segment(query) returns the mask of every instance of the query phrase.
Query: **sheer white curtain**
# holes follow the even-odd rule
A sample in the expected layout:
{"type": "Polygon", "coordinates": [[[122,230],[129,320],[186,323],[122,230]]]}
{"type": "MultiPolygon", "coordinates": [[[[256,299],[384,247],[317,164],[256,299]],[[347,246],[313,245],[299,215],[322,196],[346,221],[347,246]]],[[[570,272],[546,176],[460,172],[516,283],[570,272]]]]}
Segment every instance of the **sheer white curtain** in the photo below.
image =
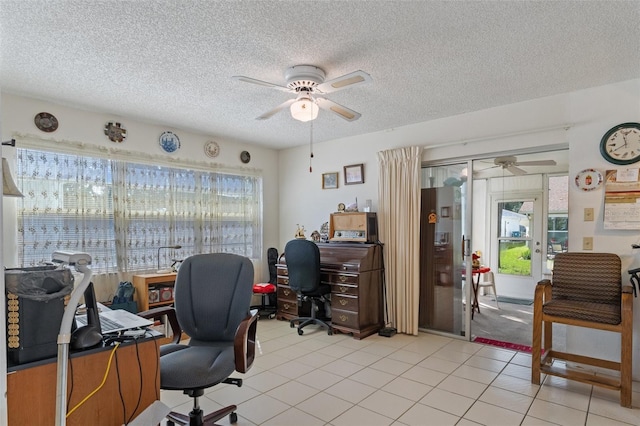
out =
{"type": "Polygon", "coordinates": [[[378,152],[379,176],[379,211],[378,215],[380,239],[384,243],[387,319],[399,332],[416,335],[418,331],[420,246],[420,211],[421,167],[422,147],[407,147],[378,152]]]}
{"type": "Polygon", "coordinates": [[[83,146],[75,152],[52,152],[33,149],[18,149],[17,183],[26,196],[18,202],[18,260],[22,266],[34,266],[51,259],[51,253],[56,250],[86,251],[92,255],[93,280],[99,300],[108,300],[120,280],[130,280],[134,273],[152,272],[172,265],[172,258],[183,258],[197,253],[228,252],[249,257],[260,271],[263,263],[262,236],[262,178],[255,173],[247,173],[243,170],[214,171],[205,169],[132,162],[133,156],[129,154],[127,161],[112,153],[111,158],[99,157],[103,152],[83,146]],[[173,245],[183,246],[180,250],[158,248],[173,245]]]}

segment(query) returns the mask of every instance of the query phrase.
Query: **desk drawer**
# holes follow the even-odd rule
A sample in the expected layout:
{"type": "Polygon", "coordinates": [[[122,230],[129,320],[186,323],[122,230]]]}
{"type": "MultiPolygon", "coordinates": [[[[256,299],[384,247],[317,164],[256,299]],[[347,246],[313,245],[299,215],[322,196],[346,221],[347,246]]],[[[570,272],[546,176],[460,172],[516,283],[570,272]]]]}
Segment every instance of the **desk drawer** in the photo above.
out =
{"type": "Polygon", "coordinates": [[[283,314],[289,314],[294,316],[298,316],[298,306],[296,301],[295,300],[282,300],[278,299],[277,303],[278,307],[278,313],[283,314]]]}
{"type": "Polygon", "coordinates": [[[280,285],[284,285],[288,286],[289,284],[289,280],[288,276],[282,276],[278,275],[277,278],[277,284],[280,285]]]}
{"type": "Polygon", "coordinates": [[[282,267],[278,266],[277,269],[277,275],[281,275],[286,276],[288,275],[288,269],[286,267],[282,267]]]}
{"type": "Polygon", "coordinates": [[[331,300],[332,308],[337,309],[351,311],[354,313],[358,313],[358,298],[354,296],[349,296],[341,294],[332,294],[331,300]]]}
{"type": "Polygon", "coordinates": [[[331,290],[332,294],[343,294],[347,295],[358,296],[359,292],[358,287],[353,285],[345,284],[337,284],[335,283],[331,285],[331,290]]]}
{"type": "Polygon", "coordinates": [[[323,276],[323,280],[330,284],[349,284],[357,286],[359,277],[358,275],[338,274],[330,273],[323,276]]]}
{"type": "Polygon", "coordinates": [[[332,305],[332,313],[331,320],[333,325],[347,327],[353,329],[359,329],[359,322],[358,313],[339,309],[332,305]]]}
{"type": "Polygon", "coordinates": [[[289,300],[294,302],[295,304],[297,297],[296,292],[292,290],[289,286],[283,285],[278,285],[277,288],[277,299],[280,300],[289,300]]]}

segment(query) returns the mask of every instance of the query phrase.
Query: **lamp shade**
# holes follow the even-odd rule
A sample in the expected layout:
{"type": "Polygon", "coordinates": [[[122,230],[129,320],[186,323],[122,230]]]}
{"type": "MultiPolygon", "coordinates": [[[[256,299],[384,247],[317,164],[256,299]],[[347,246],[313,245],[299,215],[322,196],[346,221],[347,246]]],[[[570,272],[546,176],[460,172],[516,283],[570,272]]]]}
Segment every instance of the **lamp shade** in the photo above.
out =
{"type": "Polygon", "coordinates": [[[6,196],[19,197],[23,197],[23,195],[17,187],[15,183],[11,174],[7,159],[3,157],[2,160],[2,165],[3,187],[3,195],[6,196]]]}
{"type": "Polygon", "coordinates": [[[316,103],[309,98],[301,97],[296,100],[290,107],[291,114],[294,119],[304,122],[316,119],[317,118],[319,109],[316,103]]]}

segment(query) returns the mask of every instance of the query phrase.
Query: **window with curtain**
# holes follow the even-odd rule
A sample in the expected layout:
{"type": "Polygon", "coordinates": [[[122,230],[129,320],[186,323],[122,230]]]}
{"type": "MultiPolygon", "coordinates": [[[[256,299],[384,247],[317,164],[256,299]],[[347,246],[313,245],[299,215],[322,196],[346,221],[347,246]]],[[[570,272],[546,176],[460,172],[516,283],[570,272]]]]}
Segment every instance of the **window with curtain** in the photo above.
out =
{"type": "Polygon", "coordinates": [[[159,260],[158,247],[181,244],[182,248],[177,254],[182,258],[196,253],[219,252],[235,253],[254,259],[260,258],[262,251],[262,179],[257,176],[135,163],[122,160],[18,148],[17,181],[25,196],[18,204],[18,244],[19,258],[23,266],[33,266],[51,259],[51,253],[56,250],[84,251],[92,255],[92,268],[95,273],[125,272],[155,270],[159,262],[166,267],[170,264],[172,251],[162,249],[159,260]]]}

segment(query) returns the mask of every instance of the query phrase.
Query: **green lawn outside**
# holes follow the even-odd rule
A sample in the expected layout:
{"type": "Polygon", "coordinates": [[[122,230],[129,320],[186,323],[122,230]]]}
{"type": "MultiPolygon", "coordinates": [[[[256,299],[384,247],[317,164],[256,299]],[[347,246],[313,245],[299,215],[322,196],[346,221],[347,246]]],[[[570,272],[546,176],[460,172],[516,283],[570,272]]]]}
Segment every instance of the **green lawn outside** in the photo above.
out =
{"type": "Polygon", "coordinates": [[[501,243],[501,247],[499,263],[499,272],[505,274],[518,275],[527,276],[531,274],[531,253],[526,241],[518,242],[501,243]]]}

